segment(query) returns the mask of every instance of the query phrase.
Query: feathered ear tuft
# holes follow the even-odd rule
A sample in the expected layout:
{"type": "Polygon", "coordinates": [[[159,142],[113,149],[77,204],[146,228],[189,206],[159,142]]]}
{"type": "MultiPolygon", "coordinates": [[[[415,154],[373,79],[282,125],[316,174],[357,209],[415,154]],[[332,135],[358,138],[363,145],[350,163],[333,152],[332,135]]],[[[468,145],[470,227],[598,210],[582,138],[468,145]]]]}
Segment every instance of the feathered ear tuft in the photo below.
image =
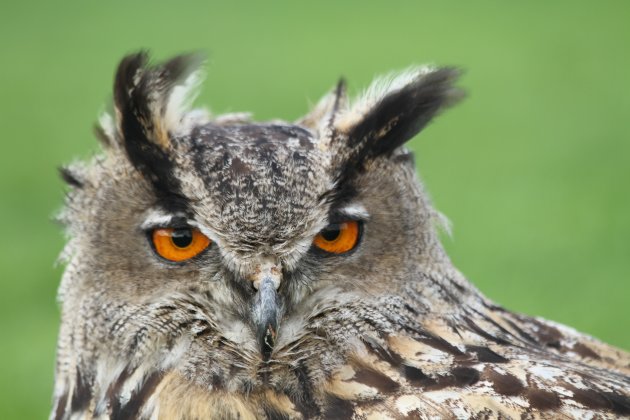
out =
{"type": "Polygon", "coordinates": [[[105,145],[116,144],[124,149],[132,164],[161,190],[172,190],[176,188],[172,174],[172,164],[169,155],[172,137],[187,130],[187,114],[192,101],[197,93],[195,89],[202,79],[199,67],[203,60],[201,54],[194,54],[178,56],[160,65],[150,66],[147,52],[141,52],[125,57],[119,64],[114,83],[114,108],[115,118],[105,114],[101,117],[99,135],[105,145]]]}
{"type": "Polygon", "coordinates": [[[169,136],[181,129],[180,124],[197,92],[196,88],[203,78],[199,67],[203,60],[201,54],[193,54],[177,56],[160,65],[152,67],[148,66],[148,56],[145,51],[125,57],[120,63],[115,77],[114,98],[118,128],[124,139],[136,138],[140,133],[148,141],[166,150],[169,146],[169,136]]]}
{"type": "Polygon", "coordinates": [[[376,80],[361,97],[336,117],[331,147],[349,164],[360,164],[367,158],[390,154],[421,131],[442,109],[455,103],[463,97],[463,91],[453,86],[459,74],[458,69],[448,68],[419,67],[409,70],[396,76],[390,76],[376,80]]]}

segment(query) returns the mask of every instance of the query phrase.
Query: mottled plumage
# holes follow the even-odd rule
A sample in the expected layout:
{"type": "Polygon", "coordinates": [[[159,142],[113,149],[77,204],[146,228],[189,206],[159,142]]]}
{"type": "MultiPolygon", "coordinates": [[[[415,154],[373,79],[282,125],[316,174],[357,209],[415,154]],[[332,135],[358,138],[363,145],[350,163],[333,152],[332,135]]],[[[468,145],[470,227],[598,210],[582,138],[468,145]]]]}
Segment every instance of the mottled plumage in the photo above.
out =
{"type": "Polygon", "coordinates": [[[298,122],[251,122],[247,114],[214,115],[188,106],[200,77],[195,56],[182,56],[152,67],[143,53],[122,60],[115,78],[113,114],[103,116],[97,131],[105,152],[88,163],[71,165],[61,172],[71,188],[61,217],[70,238],[62,256],[67,264],[59,292],[62,309],[52,418],[163,418],[168,419],[243,418],[614,418],[630,415],[630,355],[565,326],[507,311],[484,297],[452,266],[435,233],[442,218],[432,207],[415,174],[413,158],[403,144],[462,94],[453,84],[458,72],[450,68],[419,67],[378,80],[354,102],[347,99],[343,81],[298,122]],[[179,226],[198,230],[212,242],[206,250],[189,260],[174,263],[158,256],[150,232],[179,226]],[[362,234],[351,251],[335,255],[316,248],[312,241],[328,225],[355,221],[362,234]]]}

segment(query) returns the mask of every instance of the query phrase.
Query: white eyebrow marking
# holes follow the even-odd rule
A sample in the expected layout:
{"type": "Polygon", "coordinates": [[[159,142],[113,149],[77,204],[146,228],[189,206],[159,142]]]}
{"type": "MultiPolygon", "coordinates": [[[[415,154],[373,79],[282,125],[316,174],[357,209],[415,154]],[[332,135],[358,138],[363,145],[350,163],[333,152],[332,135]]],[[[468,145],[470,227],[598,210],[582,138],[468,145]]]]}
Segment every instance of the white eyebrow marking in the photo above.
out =
{"type": "Polygon", "coordinates": [[[202,233],[214,242],[222,246],[222,242],[215,232],[204,225],[188,217],[183,213],[174,213],[176,214],[165,212],[160,209],[153,209],[148,211],[148,214],[141,225],[141,229],[146,230],[162,227],[169,227],[175,218],[179,218],[184,219],[189,226],[199,229],[202,233]]]}
{"type": "Polygon", "coordinates": [[[369,219],[370,216],[366,208],[362,204],[358,203],[352,203],[348,205],[339,209],[338,211],[343,214],[350,217],[360,219],[365,219],[363,220],[369,219]]]}
{"type": "Polygon", "coordinates": [[[141,225],[141,228],[147,230],[145,229],[154,228],[160,226],[168,226],[171,222],[173,218],[178,217],[186,217],[182,214],[174,214],[166,213],[161,210],[151,210],[141,225]]]}

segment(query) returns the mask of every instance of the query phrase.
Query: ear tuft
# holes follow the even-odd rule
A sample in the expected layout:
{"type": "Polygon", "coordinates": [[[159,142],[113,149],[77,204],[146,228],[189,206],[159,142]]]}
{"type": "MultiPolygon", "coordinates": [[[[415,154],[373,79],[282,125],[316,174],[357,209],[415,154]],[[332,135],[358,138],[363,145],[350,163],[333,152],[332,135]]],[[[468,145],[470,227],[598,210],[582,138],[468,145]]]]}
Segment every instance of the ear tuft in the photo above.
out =
{"type": "Polygon", "coordinates": [[[160,65],[152,67],[148,65],[148,54],[144,51],[125,57],[120,63],[115,77],[114,98],[118,128],[123,140],[135,140],[141,135],[146,140],[164,149],[168,149],[171,135],[181,130],[180,124],[197,93],[197,87],[203,78],[199,69],[203,59],[201,54],[191,54],[178,56],[160,65]]]}
{"type": "Polygon", "coordinates": [[[131,163],[155,185],[156,189],[171,193],[178,189],[178,184],[173,175],[173,164],[170,156],[171,138],[176,135],[189,130],[188,124],[199,123],[199,116],[193,112],[189,112],[189,108],[196,94],[196,87],[203,78],[199,68],[204,58],[199,54],[193,54],[177,56],[160,65],[150,66],[147,52],[143,51],[123,58],[118,67],[115,78],[114,91],[115,123],[107,113],[100,118],[101,131],[99,136],[107,144],[116,143],[124,149],[131,163]]]}
{"type": "Polygon", "coordinates": [[[335,122],[335,129],[338,134],[336,143],[333,147],[345,158],[347,164],[357,165],[367,158],[390,154],[418,133],[443,109],[455,103],[463,97],[463,91],[453,86],[460,73],[456,68],[418,67],[394,76],[390,75],[376,80],[359,99],[338,115],[335,122]]]}

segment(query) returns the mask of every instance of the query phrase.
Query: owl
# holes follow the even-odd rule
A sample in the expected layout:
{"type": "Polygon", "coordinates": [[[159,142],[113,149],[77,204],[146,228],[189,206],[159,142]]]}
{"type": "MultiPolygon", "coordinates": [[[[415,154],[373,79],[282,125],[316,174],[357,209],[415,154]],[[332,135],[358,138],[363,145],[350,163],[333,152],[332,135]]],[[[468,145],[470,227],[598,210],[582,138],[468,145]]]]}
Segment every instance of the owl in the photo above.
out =
{"type": "Polygon", "coordinates": [[[404,144],[463,94],[455,85],[458,74],[456,68],[418,67],[379,79],[354,100],[348,100],[343,80],[297,122],[254,122],[245,112],[216,116],[190,106],[201,77],[199,56],[185,55],[152,65],[144,52],[125,57],[118,66],[113,87],[113,111],[102,116],[96,132],[104,151],[90,161],[62,168],[62,176],[70,186],[61,217],[69,240],[61,256],[66,264],[58,295],[62,308],[51,419],[259,419],[616,418],[630,415],[630,354],[560,324],[511,312],[487,299],[453,267],[437,234],[443,219],[433,207],[415,173],[414,158],[404,144]]]}

